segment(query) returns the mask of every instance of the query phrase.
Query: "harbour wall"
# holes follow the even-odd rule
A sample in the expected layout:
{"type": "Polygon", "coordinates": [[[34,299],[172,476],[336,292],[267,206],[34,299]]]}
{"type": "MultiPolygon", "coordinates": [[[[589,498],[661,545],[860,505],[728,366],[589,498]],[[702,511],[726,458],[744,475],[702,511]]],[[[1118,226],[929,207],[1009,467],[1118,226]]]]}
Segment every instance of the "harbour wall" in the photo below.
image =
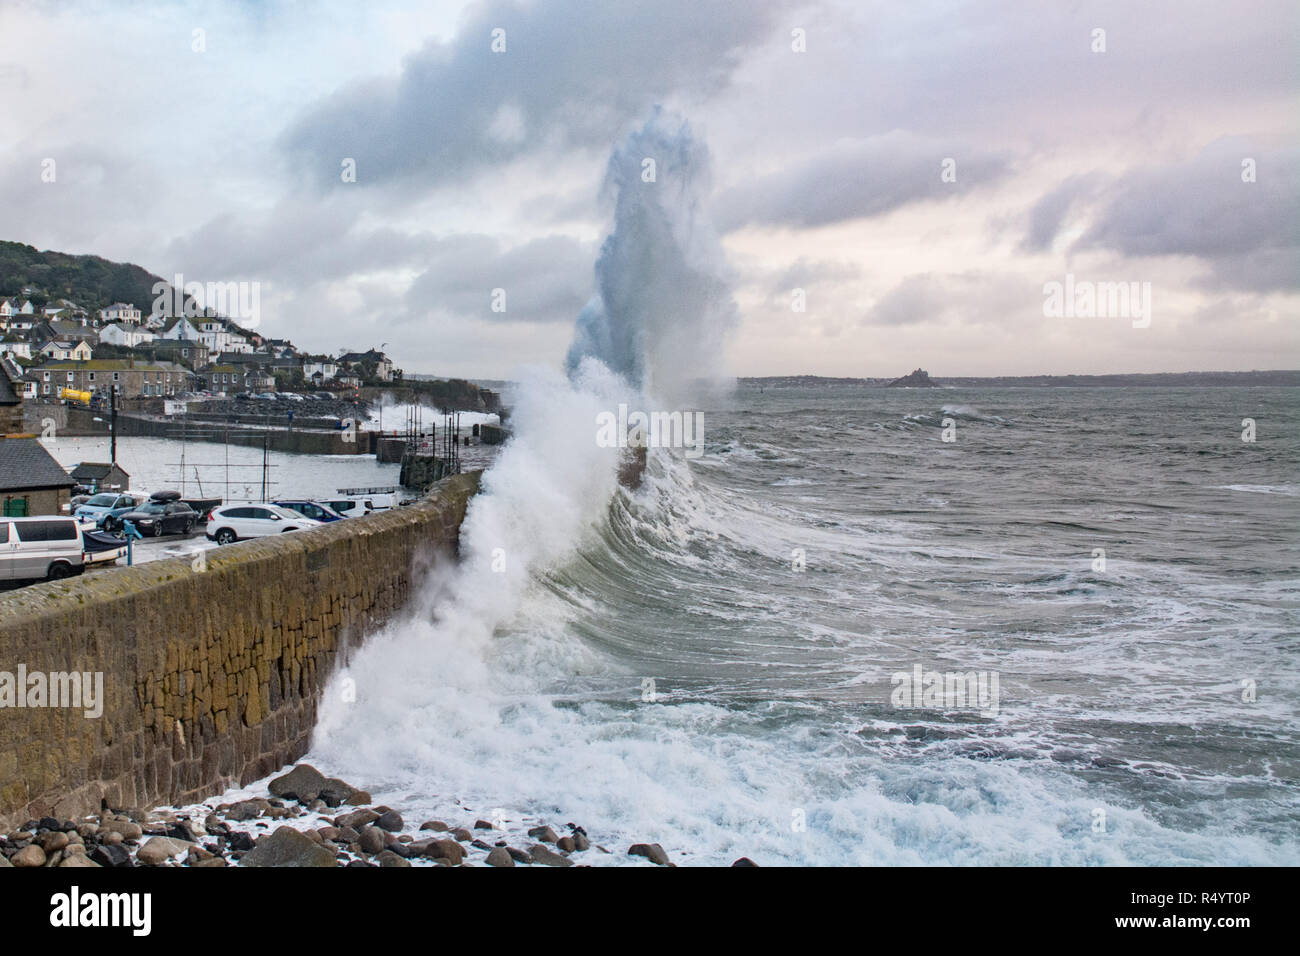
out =
{"type": "MultiPolygon", "coordinates": [[[[272,451],[309,454],[341,455],[374,453],[379,440],[377,432],[357,431],[350,434],[332,427],[312,427],[307,423],[286,427],[286,419],[278,418],[265,430],[265,419],[254,416],[186,416],[158,417],[119,412],[117,422],[119,436],[138,436],[232,444],[262,448],[265,442],[272,451]]],[[[92,436],[109,434],[108,412],[49,403],[24,407],[24,427],[34,433],[56,436],[92,436]]]]}
{"type": "Polygon", "coordinates": [[[478,471],[446,479],[413,505],[316,529],[241,542],[189,557],[176,557],[0,593],[0,828],[48,815],[64,819],[101,810],[194,802],[265,776],[306,753],[324,683],[343,654],[403,609],[436,555],[454,552],[468,503],[478,488],[478,471]],[[45,706],[15,706],[18,669],[27,672],[26,702],[33,702],[32,675],[65,674],[102,675],[101,714],[87,717],[86,706],[47,706],[72,700],[70,683],[46,682],[45,706]]]}

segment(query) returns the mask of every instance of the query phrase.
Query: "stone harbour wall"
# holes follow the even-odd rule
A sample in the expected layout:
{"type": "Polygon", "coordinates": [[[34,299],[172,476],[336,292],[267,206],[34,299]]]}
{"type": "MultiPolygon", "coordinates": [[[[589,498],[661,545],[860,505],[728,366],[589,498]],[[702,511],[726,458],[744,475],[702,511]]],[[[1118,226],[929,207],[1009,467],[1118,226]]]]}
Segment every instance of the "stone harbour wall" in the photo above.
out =
{"type": "Polygon", "coordinates": [[[267,775],[306,753],[321,691],[341,651],[360,642],[404,607],[434,554],[454,551],[470,497],[478,490],[478,472],[446,478],[415,504],[383,513],[201,552],[205,561],[180,556],[0,593],[0,826],[51,815],[64,819],[101,810],[196,801],[267,775]],[[27,672],[25,701],[35,701],[32,675],[73,672],[103,675],[102,715],[86,717],[85,706],[16,707],[19,667],[27,672]]]}

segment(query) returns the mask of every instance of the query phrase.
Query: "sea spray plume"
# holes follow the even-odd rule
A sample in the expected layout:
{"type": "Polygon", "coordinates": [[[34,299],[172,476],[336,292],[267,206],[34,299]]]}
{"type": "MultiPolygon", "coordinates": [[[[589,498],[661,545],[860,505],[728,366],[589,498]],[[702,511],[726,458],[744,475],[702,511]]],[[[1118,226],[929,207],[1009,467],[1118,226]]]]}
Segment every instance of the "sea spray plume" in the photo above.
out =
{"type": "Polygon", "coordinates": [[[643,392],[671,402],[696,380],[713,378],[719,373],[725,336],[736,323],[738,313],[726,278],[723,251],[701,207],[710,182],[707,148],[694,138],[686,121],[658,109],[611,154],[604,188],[615,195],[613,230],[606,239],[595,267],[597,292],[579,315],[566,364],[572,376],[584,358],[596,358],[643,392]]]}
{"type": "Polygon", "coordinates": [[[543,635],[536,633],[503,664],[495,638],[522,613],[537,576],[570,560],[587,535],[594,535],[616,490],[617,450],[597,447],[589,423],[627,387],[599,363],[588,360],[569,381],[554,370],[526,369],[520,376],[512,425],[515,434],[483,476],[481,493],[472,500],[460,533],[460,562],[436,564],[416,592],[406,615],[370,637],[326,688],[313,738],[313,753],[326,762],[380,783],[397,778],[404,767],[417,766],[437,779],[453,783],[471,758],[463,751],[499,722],[503,699],[526,694],[586,668],[587,651],[573,641],[561,621],[543,635]],[[342,694],[343,680],[352,682],[353,693],[342,694]]]}

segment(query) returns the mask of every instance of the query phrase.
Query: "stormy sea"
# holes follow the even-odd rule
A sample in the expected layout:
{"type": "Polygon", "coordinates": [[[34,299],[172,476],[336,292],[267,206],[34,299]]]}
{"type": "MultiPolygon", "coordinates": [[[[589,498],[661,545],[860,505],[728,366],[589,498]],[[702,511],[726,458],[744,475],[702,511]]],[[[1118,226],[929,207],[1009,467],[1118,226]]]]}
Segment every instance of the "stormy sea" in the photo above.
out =
{"type": "MultiPolygon", "coordinates": [[[[1299,417],[1294,389],[912,389],[742,386],[705,388],[736,316],[719,247],[702,212],[708,155],[684,123],[658,114],[612,154],[607,180],[614,221],[595,267],[596,295],[578,318],[566,369],[523,369],[508,394],[512,437],[488,469],[462,529],[459,561],[432,570],[407,616],[360,641],[326,688],[308,762],[359,785],[409,819],[483,816],[507,832],[538,822],[580,824],[598,846],[659,842],[675,863],[719,865],[743,856],[762,864],[1300,864],[1300,726],[1297,722],[1299,417]],[[596,423],[620,407],[677,412],[703,428],[701,444],[651,448],[640,487],[619,484],[623,450],[596,439],[596,423]],[[663,156],[657,183],[639,177],[643,155],[663,156]]],[[[617,852],[585,855],[591,864],[628,862],[617,852]]]]}

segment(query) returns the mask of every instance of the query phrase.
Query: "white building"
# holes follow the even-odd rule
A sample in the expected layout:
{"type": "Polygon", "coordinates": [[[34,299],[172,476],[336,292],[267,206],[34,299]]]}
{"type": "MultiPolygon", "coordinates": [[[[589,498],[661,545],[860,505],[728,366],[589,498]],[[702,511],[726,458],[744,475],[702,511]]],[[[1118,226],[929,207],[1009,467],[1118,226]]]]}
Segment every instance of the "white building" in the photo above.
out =
{"type": "Polygon", "coordinates": [[[40,350],[40,354],[48,359],[55,360],[64,360],[87,361],[92,358],[92,352],[88,344],[84,341],[51,340],[40,350]]]}
{"type": "Polygon", "coordinates": [[[245,336],[231,328],[226,319],[203,318],[199,320],[198,338],[208,346],[209,353],[215,355],[225,352],[251,353],[254,348],[245,336]]]}
{"type": "Polygon", "coordinates": [[[149,330],[135,326],[120,324],[110,324],[100,330],[99,337],[100,342],[127,347],[136,347],[154,340],[155,334],[149,330]]]}
{"type": "Polygon", "coordinates": [[[118,302],[100,311],[100,316],[105,323],[117,323],[121,322],[139,324],[143,315],[140,310],[129,304],[118,302]]]}
{"type": "Polygon", "coordinates": [[[11,333],[0,339],[0,354],[9,353],[16,357],[31,359],[32,355],[30,342],[11,333]]]}
{"type": "Polygon", "coordinates": [[[305,378],[309,379],[318,374],[325,380],[332,380],[338,374],[338,364],[332,360],[327,359],[323,360],[304,360],[303,365],[303,373],[305,378]]]}
{"type": "Polygon", "coordinates": [[[186,317],[167,318],[159,337],[165,339],[178,340],[201,341],[200,329],[186,317]]]}

